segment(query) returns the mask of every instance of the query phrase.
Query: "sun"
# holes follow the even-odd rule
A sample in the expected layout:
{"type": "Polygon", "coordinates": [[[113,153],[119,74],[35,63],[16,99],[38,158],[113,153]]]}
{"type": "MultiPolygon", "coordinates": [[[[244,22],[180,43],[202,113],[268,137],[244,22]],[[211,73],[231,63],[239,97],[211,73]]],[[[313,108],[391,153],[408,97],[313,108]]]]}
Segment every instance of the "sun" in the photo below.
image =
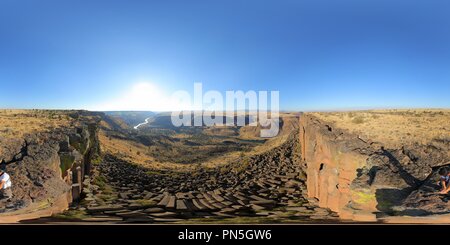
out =
{"type": "Polygon", "coordinates": [[[129,108],[133,110],[165,110],[165,104],[160,102],[165,101],[165,97],[162,91],[155,85],[151,83],[147,82],[141,82],[134,85],[124,96],[120,101],[122,106],[126,108],[129,108]]]}
{"type": "Polygon", "coordinates": [[[133,84],[130,89],[126,90],[123,94],[109,101],[105,102],[98,106],[96,106],[95,110],[100,111],[167,111],[174,110],[174,107],[168,95],[154,83],[146,81],[133,84]]]}

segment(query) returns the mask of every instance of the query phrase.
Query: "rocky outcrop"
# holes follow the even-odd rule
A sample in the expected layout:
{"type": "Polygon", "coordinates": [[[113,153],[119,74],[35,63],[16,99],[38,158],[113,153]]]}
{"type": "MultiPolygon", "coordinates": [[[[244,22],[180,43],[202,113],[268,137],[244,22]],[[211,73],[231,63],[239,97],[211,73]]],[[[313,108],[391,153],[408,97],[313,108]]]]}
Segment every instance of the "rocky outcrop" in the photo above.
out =
{"type": "Polygon", "coordinates": [[[305,174],[302,170],[299,153],[297,134],[293,133],[285,143],[264,153],[241,159],[237,162],[211,169],[200,168],[194,172],[175,172],[168,170],[151,170],[125,162],[110,155],[106,155],[101,163],[95,166],[91,183],[87,182],[84,189],[86,196],[82,204],[70,211],[87,214],[77,221],[89,221],[115,223],[129,222],[133,223],[140,222],[146,223],[159,222],[179,222],[192,218],[214,220],[221,220],[227,218],[261,218],[276,222],[287,220],[291,222],[304,222],[313,220],[317,222],[336,222],[337,218],[336,214],[327,209],[318,207],[315,199],[306,199],[305,174]]]}
{"type": "Polygon", "coordinates": [[[291,136],[279,146],[260,154],[241,158],[236,162],[212,169],[200,168],[193,172],[178,172],[170,170],[150,169],[138,166],[109,155],[96,164],[91,173],[92,162],[99,150],[96,130],[99,115],[83,113],[72,114],[78,123],[69,127],[9,141],[5,139],[0,152],[1,159],[13,177],[15,201],[4,209],[0,217],[0,222],[10,222],[34,217],[47,216],[65,209],[72,200],[84,197],[82,202],[72,210],[85,216],[74,220],[103,222],[175,222],[193,218],[209,218],[265,217],[279,221],[312,222],[338,222],[336,212],[342,220],[400,222],[392,217],[419,216],[421,221],[436,220],[434,216],[450,217],[447,196],[436,194],[437,171],[443,166],[450,164],[450,139],[443,137],[424,144],[406,144],[397,149],[386,148],[382,142],[375,142],[340,129],[309,114],[300,116],[299,132],[293,131],[291,136]]]}
{"type": "Polygon", "coordinates": [[[306,162],[307,184],[309,197],[314,197],[318,199],[320,207],[327,207],[336,212],[343,218],[348,219],[357,219],[374,220],[374,216],[371,212],[376,210],[376,202],[373,200],[371,191],[365,190],[357,190],[351,186],[353,181],[358,177],[358,170],[363,169],[366,164],[368,156],[373,149],[367,149],[370,145],[356,139],[350,140],[345,137],[343,133],[319,121],[313,117],[303,115],[300,119],[300,137],[301,153],[302,159],[306,162]],[[369,212],[355,214],[351,209],[366,210],[369,212]],[[355,217],[357,216],[366,216],[364,217],[355,217]]]}
{"type": "Polygon", "coordinates": [[[33,218],[60,212],[67,208],[70,203],[78,198],[81,192],[84,175],[89,174],[91,161],[98,152],[99,148],[96,131],[98,119],[95,115],[85,116],[79,115],[79,112],[71,112],[72,117],[76,114],[77,120],[67,127],[55,129],[51,132],[43,132],[27,135],[22,138],[9,139],[5,138],[0,138],[0,159],[2,166],[11,177],[13,184],[13,198],[9,203],[4,200],[0,202],[0,222],[15,222],[22,219],[33,218]]]}
{"type": "Polygon", "coordinates": [[[382,143],[371,141],[349,133],[317,119],[313,115],[305,114],[300,118],[300,136],[302,158],[306,164],[308,195],[319,199],[319,205],[338,212],[341,218],[368,221],[375,221],[387,215],[402,215],[407,210],[415,210],[407,214],[422,214],[440,212],[449,212],[445,198],[430,194],[436,191],[435,187],[430,187],[430,182],[436,182],[436,171],[442,166],[449,163],[449,141],[439,139],[425,145],[417,144],[405,145],[400,149],[386,149],[382,143]],[[422,205],[416,203],[424,197],[427,201],[422,205]]]}

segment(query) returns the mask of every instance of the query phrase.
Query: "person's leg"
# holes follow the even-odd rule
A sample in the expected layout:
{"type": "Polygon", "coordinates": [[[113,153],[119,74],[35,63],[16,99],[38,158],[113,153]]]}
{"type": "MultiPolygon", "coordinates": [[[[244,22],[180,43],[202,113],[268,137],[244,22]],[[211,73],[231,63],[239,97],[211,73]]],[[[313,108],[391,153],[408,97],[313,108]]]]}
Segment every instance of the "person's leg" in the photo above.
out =
{"type": "Polygon", "coordinates": [[[4,190],[5,192],[4,196],[8,199],[8,200],[12,198],[12,189],[10,188],[8,188],[4,190]]]}

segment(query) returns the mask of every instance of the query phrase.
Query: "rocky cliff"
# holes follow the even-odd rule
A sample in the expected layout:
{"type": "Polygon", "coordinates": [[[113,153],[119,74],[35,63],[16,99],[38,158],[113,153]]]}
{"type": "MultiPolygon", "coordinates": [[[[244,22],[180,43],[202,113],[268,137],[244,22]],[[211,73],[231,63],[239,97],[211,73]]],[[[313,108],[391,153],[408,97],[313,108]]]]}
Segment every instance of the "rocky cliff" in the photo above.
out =
{"type": "Polygon", "coordinates": [[[363,221],[377,221],[386,216],[399,215],[423,215],[449,213],[449,207],[445,196],[436,195],[437,169],[449,163],[450,140],[443,138],[434,140],[425,144],[406,144],[398,149],[386,149],[382,142],[374,142],[349,133],[308,114],[303,114],[300,120],[300,138],[302,157],[306,164],[308,195],[318,199],[320,207],[326,207],[340,214],[340,218],[363,221]]]}
{"type": "Polygon", "coordinates": [[[97,137],[97,127],[100,117],[94,113],[75,111],[73,112],[64,112],[73,119],[69,125],[49,131],[31,133],[19,138],[0,138],[0,159],[2,167],[10,174],[13,184],[13,198],[10,202],[0,201],[0,223],[7,223],[50,215],[65,210],[71,202],[80,198],[84,176],[89,174],[91,162],[99,153],[99,145],[97,137]]]}
{"type": "Polygon", "coordinates": [[[112,155],[105,154],[102,162],[95,165],[90,184],[86,182],[86,197],[83,202],[72,210],[72,220],[80,222],[133,223],[183,222],[191,218],[200,223],[207,222],[250,223],[259,222],[276,223],[283,222],[336,222],[338,218],[335,213],[327,209],[318,207],[315,199],[306,199],[305,173],[302,171],[296,129],[284,143],[263,153],[241,158],[241,160],[213,168],[198,168],[194,171],[175,172],[168,169],[151,169],[121,160],[112,155]]]}

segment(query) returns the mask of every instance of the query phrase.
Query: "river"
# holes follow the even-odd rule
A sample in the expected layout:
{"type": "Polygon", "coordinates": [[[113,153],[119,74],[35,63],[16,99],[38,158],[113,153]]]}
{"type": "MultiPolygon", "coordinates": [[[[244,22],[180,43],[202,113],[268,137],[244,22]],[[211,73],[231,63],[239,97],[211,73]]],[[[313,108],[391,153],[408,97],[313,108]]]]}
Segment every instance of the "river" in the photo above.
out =
{"type": "Polygon", "coordinates": [[[145,122],[137,124],[139,125],[134,126],[134,130],[135,128],[136,130],[141,126],[149,123],[149,120],[152,118],[151,117],[147,118],[146,117],[145,122]]]}

